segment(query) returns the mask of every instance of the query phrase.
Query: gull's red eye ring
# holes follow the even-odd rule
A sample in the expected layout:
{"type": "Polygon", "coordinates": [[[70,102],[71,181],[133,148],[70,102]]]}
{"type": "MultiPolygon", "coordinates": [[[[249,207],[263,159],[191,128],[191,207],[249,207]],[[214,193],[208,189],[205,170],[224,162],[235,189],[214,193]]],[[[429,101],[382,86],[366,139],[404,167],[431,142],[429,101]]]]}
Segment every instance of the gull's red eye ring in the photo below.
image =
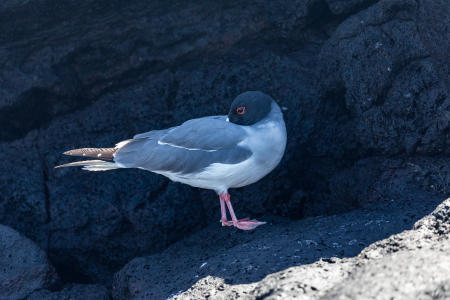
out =
{"type": "Polygon", "coordinates": [[[243,115],[245,113],[246,109],[246,107],[244,106],[240,106],[242,107],[238,107],[236,110],[236,113],[240,115],[243,115]]]}

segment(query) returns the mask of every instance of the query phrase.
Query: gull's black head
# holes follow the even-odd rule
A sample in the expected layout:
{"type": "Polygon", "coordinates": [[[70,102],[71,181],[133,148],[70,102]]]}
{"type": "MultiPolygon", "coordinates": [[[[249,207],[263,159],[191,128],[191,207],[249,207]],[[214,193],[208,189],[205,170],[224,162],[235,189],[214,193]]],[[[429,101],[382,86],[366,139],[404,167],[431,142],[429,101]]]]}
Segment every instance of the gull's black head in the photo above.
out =
{"type": "Polygon", "coordinates": [[[228,116],[229,122],[231,122],[240,125],[252,125],[258,122],[267,117],[271,110],[271,107],[273,100],[270,96],[258,91],[247,91],[237,96],[232,103],[228,116]]]}

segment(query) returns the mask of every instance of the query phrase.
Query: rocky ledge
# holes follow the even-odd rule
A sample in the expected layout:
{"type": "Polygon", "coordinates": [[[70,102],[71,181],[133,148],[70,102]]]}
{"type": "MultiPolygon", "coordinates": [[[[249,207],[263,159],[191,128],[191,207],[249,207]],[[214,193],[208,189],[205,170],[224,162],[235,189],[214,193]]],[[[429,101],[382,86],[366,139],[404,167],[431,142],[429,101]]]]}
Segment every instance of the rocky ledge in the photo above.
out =
{"type": "Polygon", "coordinates": [[[438,198],[432,198],[426,201],[389,201],[387,205],[377,205],[348,213],[333,216],[308,218],[294,222],[274,216],[268,224],[252,232],[224,229],[215,224],[185,238],[158,254],[134,259],[115,275],[111,291],[104,286],[89,284],[63,284],[41,250],[29,240],[8,227],[0,226],[0,239],[3,245],[11,245],[0,252],[1,299],[53,300],[60,299],[82,300],[91,299],[234,299],[288,299],[292,298],[309,299],[448,299],[450,292],[450,198],[440,202],[438,198]]]}
{"type": "Polygon", "coordinates": [[[160,254],[134,259],[115,275],[113,290],[114,299],[270,299],[447,299],[450,295],[450,198],[438,205],[438,199],[425,201],[418,203],[414,201],[397,202],[393,200],[386,204],[335,216],[310,218],[294,222],[277,219],[251,233],[218,229],[218,225],[213,225],[175,244],[160,254]]]}

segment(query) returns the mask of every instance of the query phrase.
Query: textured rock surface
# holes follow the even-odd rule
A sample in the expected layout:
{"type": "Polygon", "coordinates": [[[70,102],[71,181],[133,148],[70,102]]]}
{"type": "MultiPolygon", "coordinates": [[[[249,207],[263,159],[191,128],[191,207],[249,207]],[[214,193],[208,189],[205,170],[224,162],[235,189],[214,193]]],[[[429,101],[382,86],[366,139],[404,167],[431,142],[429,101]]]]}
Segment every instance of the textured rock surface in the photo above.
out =
{"type": "Polygon", "coordinates": [[[305,299],[448,299],[450,290],[450,198],[435,208],[438,202],[424,199],[419,207],[414,201],[401,203],[394,201],[383,207],[378,206],[330,217],[318,217],[295,222],[270,225],[268,230],[249,235],[235,232],[226,236],[215,233],[214,228],[208,228],[172,246],[162,254],[133,260],[116,275],[113,290],[113,299],[146,299],[171,297],[175,299],[290,299],[294,298],[305,299]],[[434,209],[430,214],[422,217],[434,209]]]}
{"type": "Polygon", "coordinates": [[[62,290],[53,292],[46,290],[37,291],[28,297],[27,300],[109,300],[110,298],[108,290],[104,287],[99,285],[85,285],[75,284],[64,287],[62,290]]]}
{"type": "Polygon", "coordinates": [[[24,237],[12,229],[6,226],[0,225],[0,299],[10,300],[19,299],[23,299],[34,291],[39,289],[53,287],[57,282],[58,278],[54,269],[50,264],[44,251],[40,249],[37,245],[30,240],[24,237]]]}
{"type": "Polygon", "coordinates": [[[334,14],[346,14],[359,10],[372,4],[378,1],[374,0],[326,0],[326,2],[328,6],[330,11],[334,14]]]}
{"type": "Polygon", "coordinates": [[[449,144],[449,27],[450,5],[448,1],[368,0],[225,1],[154,1],[60,0],[10,0],[0,5],[0,221],[26,235],[46,251],[64,282],[111,284],[112,275],[133,258],[161,251],[182,238],[218,220],[219,206],[214,193],[171,183],[165,178],[137,170],[124,170],[102,173],[89,173],[78,170],[54,170],[52,166],[69,161],[60,152],[80,146],[110,146],[139,132],[171,126],[193,117],[226,113],[231,100],[242,91],[258,89],[270,94],[284,107],[289,138],[286,154],[279,168],[260,182],[244,189],[231,192],[237,215],[288,217],[293,219],[344,212],[393,199],[409,201],[422,192],[438,196],[450,195],[449,144]]]}
{"type": "Polygon", "coordinates": [[[424,29],[418,26],[416,19],[418,4],[414,1],[382,1],[377,5],[350,17],[341,24],[324,46],[320,55],[319,64],[321,95],[324,101],[341,103],[346,113],[337,115],[340,119],[336,135],[330,137],[340,143],[330,143],[332,153],[339,144],[339,151],[345,151],[353,155],[364,156],[376,154],[382,155],[417,154],[448,154],[449,99],[444,79],[439,74],[438,67],[422,39],[421,34],[424,29]]]}

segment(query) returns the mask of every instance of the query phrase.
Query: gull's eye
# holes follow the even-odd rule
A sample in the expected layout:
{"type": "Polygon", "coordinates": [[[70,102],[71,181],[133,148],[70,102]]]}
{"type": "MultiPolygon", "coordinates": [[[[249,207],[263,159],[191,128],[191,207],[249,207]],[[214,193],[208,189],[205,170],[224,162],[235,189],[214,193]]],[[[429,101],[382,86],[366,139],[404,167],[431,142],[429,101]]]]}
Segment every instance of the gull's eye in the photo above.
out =
{"type": "Polygon", "coordinates": [[[243,115],[245,113],[246,109],[246,107],[244,106],[240,106],[242,107],[238,107],[236,110],[236,113],[240,115],[243,115]]]}

